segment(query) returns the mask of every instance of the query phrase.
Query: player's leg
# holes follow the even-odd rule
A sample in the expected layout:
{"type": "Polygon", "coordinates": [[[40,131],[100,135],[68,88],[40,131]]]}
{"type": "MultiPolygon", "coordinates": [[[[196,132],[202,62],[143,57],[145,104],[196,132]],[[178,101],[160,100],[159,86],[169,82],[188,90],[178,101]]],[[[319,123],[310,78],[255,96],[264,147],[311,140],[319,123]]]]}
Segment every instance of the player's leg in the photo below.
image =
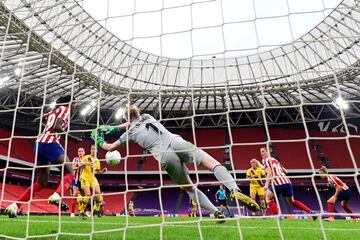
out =
{"type": "MultiPolygon", "coordinates": [[[[74,197],[78,197],[79,194],[80,196],[80,191],[77,185],[78,180],[77,182],[74,178],[72,185],[71,190],[72,188],[72,194],[70,194],[74,197]]],[[[71,216],[75,216],[75,212],[77,201],[78,200],[74,198],[72,201],[71,208],[71,216]]]]}
{"type": "Polygon", "coordinates": [[[103,199],[103,195],[102,197],[101,192],[99,184],[96,178],[94,177],[93,183],[94,199],[93,215],[101,216],[100,215],[100,209],[103,199]]]}
{"type": "Polygon", "coordinates": [[[81,179],[81,188],[84,194],[84,197],[78,196],[78,204],[79,216],[84,219],[86,219],[85,211],[88,204],[91,199],[92,194],[91,189],[91,181],[88,181],[84,179],[81,179]]]}
{"type": "MultiPolygon", "coordinates": [[[[49,173],[50,169],[47,167],[41,167],[36,169],[37,174],[37,181],[31,186],[24,191],[17,200],[17,202],[11,204],[5,209],[5,213],[10,217],[16,217],[19,208],[22,204],[22,202],[26,202],[30,200],[31,196],[31,190],[32,192],[32,197],[44,187],[46,187],[48,181],[49,173]]],[[[34,152],[38,151],[37,157],[36,161],[38,166],[42,166],[47,165],[48,161],[44,155],[42,153],[42,144],[35,144],[34,147],[34,152]]]]}
{"type": "MultiPolygon", "coordinates": [[[[260,210],[260,208],[256,202],[252,199],[244,194],[242,194],[234,179],[225,167],[223,166],[216,160],[204,151],[198,149],[197,153],[198,152],[200,151],[203,153],[201,158],[200,164],[214,173],[215,177],[231,191],[231,193],[230,198],[234,200],[234,199],[241,202],[242,203],[250,210],[254,212],[256,212],[260,210]]],[[[196,155],[200,155],[199,153],[196,155]]]]}
{"type": "Polygon", "coordinates": [[[233,217],[232,214],[232,213],[227,203],[226,198],[224,201],[223,207],[224,205],[224,207],[227,211],[228,215],[228,217],[233,217]]]}
{"type": "Polygon", "coordinates": [[[352,215],[353,212],[352,211],[349,207],[348,203],[350,198],[352,197],[351,191],[349,190],[345,190],[347,191],[343,191],[339,194],[338,201],[340,201],[343,208],[348,214],[351,214],[350,217],[354,220],[356,220],[356,216],[354,215],[352,215]]]}
{"type": "Polygon", "coordinates": [[[49,197],[48,202],[51,204],[58,205],[56,206],[61,205],[61,209],[62,211],[66,211],[70,208],[60,200],[63,194],[63,191],[65,191],[69,189],[71,185],[72,180],[74,179],[74,173],[71,162],[70,162],[68,158],[66,157],[65,152],[61,145],[57,143],[49,143],[51,144],[46,144],[45,154],[49,160],[52,164],[60,164],[67,163],[63,166],[58,166],[58,167],[63,175],[62,179],[56,191],[49,197]]]}
{"type": "Polygon", "coordinates": [[[186,141],[180,137],[178,137],[172,141],[171,146],[172,149],[177,152],[177,154],[183,162],[188,163],[192,163],[197,165],[201,165],[214,173],[215,177],[231,191],[231,199],[235,199],[241,202],[248,208],[253,211],[257,211],[260,210],[259,206],[249,197],[241,193],[234,179],[225,167],[223,166],[216,160],[204,151],[195,147],[194,145],[186,141]]]}
{"type": "Polygon", "coordinates": [[[261,206],[262,216],[266,216],[266,203],[264,194],[260,195],[258,195],[260,200],[261,206]]]}
{"type": "Polygon", "coordinates": [[[330,197],[327,201],[327,207],[329,215],[329,217],[324,219],[326,220],[324,221],[331,221],[331,222],[335,220],[334,217],[334,205],[336,202],[336,198],[337,197],[334,196],[330,197]]]}
{"type": "Polygon", "coordinates": [[[276,203],[274,194],[272,189],[270,186],[268,193],[267,191],[266,197],[267,203],[273,215],[278,215],[279,213],[279,211],[276,203]]]}
{"type": "MultiPolygon", "coordinates": [[[[256,201],[256,197],[257,193],[256,188],[252,187],[250,187],[250,196],[253,201],[256,201]]],[[[256,214],[256,212],[252,211],[252,215],[255,216],[256,214]]]]}
{"type": "Polygon", "coordinates": [[[181,188],[185,190],[188,194],[190,198],[196,202],[202,207],[213,213],[217,218],[223,218],[224,216],[211,202],[205,194],[194,186],[188,174],[188,170],[181,161],[176,153],[170,152],[166,152],[163,156],[162,161],[162,165],[165,170],[174,181],[179,185],[181,185],[181,188]]]}
{"type": "Polygon", "coordinates": [[[280,186],[284,188],[282,192],[283,195],[286,199],[288,203],[295,207],[308,213],[311,213],[311,209],[303,203],[300,201],[294,199],[294,196],[292,184],[283,184],[285,185],[280,186]]]}

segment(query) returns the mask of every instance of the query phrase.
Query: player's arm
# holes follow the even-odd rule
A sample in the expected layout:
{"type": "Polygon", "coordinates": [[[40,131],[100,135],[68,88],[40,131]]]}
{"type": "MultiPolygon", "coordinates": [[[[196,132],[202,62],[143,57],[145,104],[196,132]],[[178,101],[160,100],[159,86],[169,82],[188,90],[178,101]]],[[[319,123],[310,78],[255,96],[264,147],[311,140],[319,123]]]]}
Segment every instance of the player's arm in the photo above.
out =
{"type": "Polygon", "coordinates": [[[79,166],[78,162],[76,162],[76,158],[74,158],[72,164],[73,169],[76,170],[80,167],[79,166]]]}
{"type": "Polygon", "coordinates": [[[285,174],[288,174],[288,170],[281,165],[282,168],[285,174]]]}
{"type": "Polygon", "coordinates": [[[251,171],[247,170],[246,178],[250,179],[251,177],[251,171]]]}
{"type": "Polygon", "coordinates": [[[272,176],[272,172],[270,168],[271,167],[266,167],[265,171],[266,173],[266,181],[263,189],[264,189],[265,192],[269,187],[270,181],[272,176]]]}
{"type": "Polygon", "coordinates": [[[219,190],[215,193],[215,198],[216,202],[218,202],[218,198],[219,190]]]}
{"type": "Polygon", "coordinates": [[[107,172],[107,168],[105,168],[101,169],[100,165],[100,161],[97,161],[95,165],[95,170],[96,174],[103,174],[107,172]]]}
{"type": "Polygon", "coordinates": [[[122,134],[118,140],[112,143],[106,143],[104,140],[104,136],[102,135],[98,136],[96,140],[97,144],[103,149],[107,151],[111,151],[116,149],[116,148],[124,146],[127,141],[127,132],[126,132],[122,134]]]}

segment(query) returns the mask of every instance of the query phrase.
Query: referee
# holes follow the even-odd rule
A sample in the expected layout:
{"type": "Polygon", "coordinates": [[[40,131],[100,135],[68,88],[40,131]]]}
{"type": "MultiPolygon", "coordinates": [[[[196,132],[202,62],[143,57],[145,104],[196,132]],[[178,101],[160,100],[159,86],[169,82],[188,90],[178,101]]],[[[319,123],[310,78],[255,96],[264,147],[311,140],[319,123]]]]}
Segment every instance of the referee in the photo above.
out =
{"type": "Polygon", "coordinates": [[[220,204],[221,211],[224,212],[225,207],[226,209],[229,217],[232,217],[232,213],[229,207],[228,207],[226,194],[226,190],[224,189],[223,185],[220,185],[219,189],[216,193],[215,195],[216,201],[217,202],[220,204]]]}

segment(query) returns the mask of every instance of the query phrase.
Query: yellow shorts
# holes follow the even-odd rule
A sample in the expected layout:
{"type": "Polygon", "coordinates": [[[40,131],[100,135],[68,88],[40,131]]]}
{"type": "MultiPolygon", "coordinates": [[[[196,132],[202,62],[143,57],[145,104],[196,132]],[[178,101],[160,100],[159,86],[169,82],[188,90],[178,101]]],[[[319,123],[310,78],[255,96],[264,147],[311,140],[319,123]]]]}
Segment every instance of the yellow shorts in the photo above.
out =
{"type": "Polygon", "coordinates": [[[95,176],[92,180],[82,179],[80,179],[81,183],[81,188],[88,187],[92,188],[96,186],[100,186],[99,185],[98,181],[95,176]]]}
{"type": "Polygon", "coordinates": [[[263,196],[265,194],[264,191],[263,187],[259,186],[250,186],[250,192],[259,196],[263,196]]]}

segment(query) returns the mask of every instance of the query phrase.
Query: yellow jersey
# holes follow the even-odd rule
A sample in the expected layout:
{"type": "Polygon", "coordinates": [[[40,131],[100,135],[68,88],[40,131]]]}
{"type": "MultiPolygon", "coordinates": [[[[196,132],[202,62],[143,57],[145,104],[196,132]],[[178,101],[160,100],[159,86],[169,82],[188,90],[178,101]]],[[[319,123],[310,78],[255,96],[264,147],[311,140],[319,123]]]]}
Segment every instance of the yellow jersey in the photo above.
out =
{"type": "Polygon", "coordinates": [[[100,170],[100,162],[97,157],[91,157],[91,155],[86,155],[82,158],[81,162],[84,163],[92,163],[92,165],[85,165],[82,170],[80,178],[86,180],[92,180],[94,176],[94,171],[99,170],[100,170]]]}
{"type": "Polygon", "coordinates": [[[256,175],[257,177],[258,178],[250,181],[250,186],[258,186],[262,187],[262,185],[261,178],[265,175],[264,170],[260,167],[253,169],[252,167],[248,169],[247,172],[246,176],[250,178],[252,175],[256,175]]]}

